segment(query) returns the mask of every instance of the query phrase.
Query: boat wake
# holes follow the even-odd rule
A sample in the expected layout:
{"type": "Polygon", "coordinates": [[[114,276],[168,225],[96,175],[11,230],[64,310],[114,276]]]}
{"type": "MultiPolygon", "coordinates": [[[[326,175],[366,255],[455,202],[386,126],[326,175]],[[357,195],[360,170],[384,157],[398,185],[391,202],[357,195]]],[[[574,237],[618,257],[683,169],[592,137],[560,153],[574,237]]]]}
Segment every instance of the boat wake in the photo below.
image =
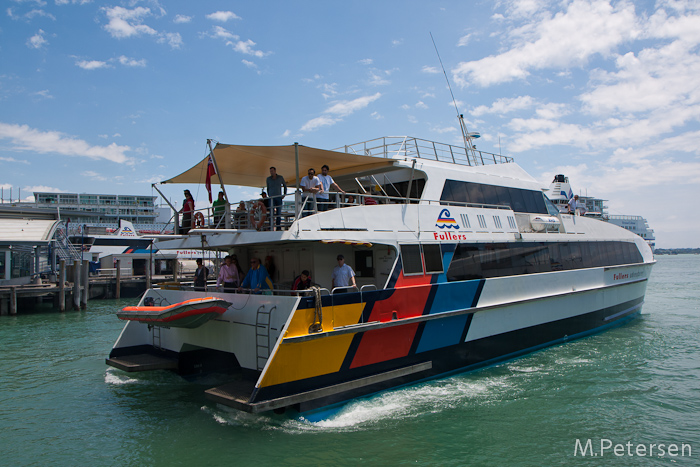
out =
{"type": "MultiPolygon", "coordinates": [[[[220,405],[214,407],[204,406],[201,410],[212,416],[215,421],[223,425],[240,426],[265,430],[279,430],[290,434],[314,432],[347,432],[362,429],[367,430],[384,429],[387,425],[431,414],[437,414],[457,408],[482,407],[517,398],[523,386],[516,372],[507,369],[491,376],[477,375],[459,375],[443,380],[426,382],[417,386],[412,386],[381,393],[368,398],[354,400],[335,409],[328,410],[311,415],[299,415],[293,419],[286,415],[252,414],[243,412],[220,405]]],[[[523,371],[522,376],[527,378],[529,373],[523,371]]]]}
{"type": "Polygon", "coordinates": [[[129,377],[120,372],[115,372],[110,368],[105,371],[105,378],[104,380],[106,384],[116,385],[120,385],[136,383],[139,381],[134,378],[129,377]]]}

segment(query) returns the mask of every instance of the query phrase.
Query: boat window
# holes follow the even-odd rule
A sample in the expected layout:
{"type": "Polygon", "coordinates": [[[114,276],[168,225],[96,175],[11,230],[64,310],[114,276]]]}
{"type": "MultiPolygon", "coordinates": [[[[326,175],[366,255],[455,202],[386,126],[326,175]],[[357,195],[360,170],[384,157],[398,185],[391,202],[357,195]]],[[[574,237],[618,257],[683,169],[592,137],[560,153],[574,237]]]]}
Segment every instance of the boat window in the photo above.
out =
{"type": "Polygon", "coordinates": [[[507,187],[452,180],[446,180],[441,197],[442,204],[448,204],[452,201],[465,203],[499,205],[510,206],[515,212],[525,212],[541,214],[545,214],[549,212],[545,202],[543,193],[538,191],[507,187]]]}
{"type": "Polygon", "coordinates": [[[401,252],[403,265],[404,275],[410,275],[423,274],[423,266],[421,256],[420,244],[414,244],[412,245],[401,245],[401,252]]]}
{"type": "Polygon", "coordinates": [[[458,244],[446,274],[448,281],[457,281],[557,271],[638,263],[643,261],[641,254],[633,242],[564,242],[560,243],[530,242],[514,244],[501,243],[491,244],[458,244]]]}
{"type": "Polygon", "coordinates": [[[559,213],[559,211],[557,207],[551,202],[546,195],[543,195],[546,208],[550,216],[558,217],[559,213]]]}
{"type": "Polygon", "coordinates": [[[426,244],[422,246],[424,255],[425,267],[425,272],[429,274],[430,273],[442,273],[444,270],[442,259],[442,255],[441,248],[439,244],[426,244]]]}

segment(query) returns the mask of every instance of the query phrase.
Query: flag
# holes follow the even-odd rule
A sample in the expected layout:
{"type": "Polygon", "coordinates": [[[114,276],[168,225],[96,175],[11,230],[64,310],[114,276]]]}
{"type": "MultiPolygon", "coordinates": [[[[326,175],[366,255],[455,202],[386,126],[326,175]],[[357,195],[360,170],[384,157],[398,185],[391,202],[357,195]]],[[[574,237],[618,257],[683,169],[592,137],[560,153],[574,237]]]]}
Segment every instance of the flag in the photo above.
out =
{"type": "Polygon", "coordinates": [[[568,199],[572,199],[574,195],[570,187],[568,194],[568,199]]]}
{"type": "Polygon", "coordinates": [[[212,175],[216,174],[215,168],[211,154],[209,154],[208,160],[206,180],[205,185],[209,195],[209,201],[211,204],[212,200],[211,179],[212,175]]]}

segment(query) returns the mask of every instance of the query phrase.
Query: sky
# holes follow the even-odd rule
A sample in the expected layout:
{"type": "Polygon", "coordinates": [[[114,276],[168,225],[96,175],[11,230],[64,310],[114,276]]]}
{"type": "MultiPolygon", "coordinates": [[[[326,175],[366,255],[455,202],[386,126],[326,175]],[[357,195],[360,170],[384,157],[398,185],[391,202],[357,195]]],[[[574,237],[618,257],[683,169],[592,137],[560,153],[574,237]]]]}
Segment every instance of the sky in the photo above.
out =
{"type": "MultiPolygon", "coordinates": [[[[458,107],[470,131],[479,131],[478,149],[510,156],[547,188],[555,174],[567,174],[575,192],[606,199],[610,213],[646,216],[661,248],[700,247],[700,217],[691,213],[700,195],[700,1],[675,0],[643,1],[523,0],[471,1],[184,1],[5,0],[0,11],[0,184],[3,201],[32,199],[33,191],[158,195],[150,185],[179,174],[206,156],[208,138],[228,144],[263,145],[299,144],[328,149],[385,136],[405,135],[452,144],[462,144],[456,111],[431,36],[437,46],[458,107]]],[[[160,190],[180,207],[182,185],[164,185],[160,190]]],[[[204,186],[190,187],[199,208],[209,204],[204,186]]],[[[230,199],[258,197],[259,189],[231,189],[230,199]]]]}

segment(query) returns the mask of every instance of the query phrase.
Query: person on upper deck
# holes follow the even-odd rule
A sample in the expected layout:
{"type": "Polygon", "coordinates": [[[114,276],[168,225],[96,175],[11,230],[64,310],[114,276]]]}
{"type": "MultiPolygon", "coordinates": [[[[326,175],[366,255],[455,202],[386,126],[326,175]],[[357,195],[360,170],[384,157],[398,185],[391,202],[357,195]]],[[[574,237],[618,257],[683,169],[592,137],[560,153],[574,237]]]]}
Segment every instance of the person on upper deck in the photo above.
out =
{"type": "Polygon", "coordinates": [[[192,217],[194,213],[195,207],[194,200],[189,190],[185,188],[184,192],[185,198],[183,202],[183,206],[180,211],[183,215],[182,220],[182,224],[181,233],[188,233],[192,226],[192,217]]]}
{"type": "Polygon", "coordinates": [[[245,288],[251,289],[252,293],[258,294],[263,293],[264,290],[271,292],[273,285],[269,275],[265,267],[260,262],[259,258],[251,258],[251,267],[240,286],[239,291],[245,288]]]}
{"type": "Polygon", "coordinates": [[[305,207],[306,205],[305,216],[315,211],[315,205],[317,194],[323,192],[323,187],[321,181],[315,174],[315,169],[309,167],[308,172],[308,176],[301,179],[300,183],[303,193],[303,200],[305,200],[305,207]]]}
{"type": "Polygon", "coordinates": [[[335,188],[338,193],[345,193],[335,182],[329,174],[329,165],[323,165],[322,168],[321,173],[318,177],[322,184],[323,191],[317,195],[318,209],[320,211],[325,211],[331,208],[330,204],[331,200],[329,194],[331,187],[335,188]]]}
{"type": "Polygon", "coordinates": [[[270,175],[266,180],[267,193],[271,197],[272,201],[273,212],[272,214],[275,218],[276,229],[279,230],[281,219],[281,208],[283,203],[283,199],[287,194],[287,185],[283,177],[276,172],[276,168],[274,167],[270,167],[270,175]]]}
{"type": "Polygon", "coordinates": [[[573,215],[578,215],[579,201],[578,203],[579,197],[578,195],[574,195],[574,197],[570,199],[568,203],[569,209],[569,213],[573,215]]]}
{"type": "Polygon", "coordinates": [[[213,219],[215,228],[225,228],[225,223],[221,222],[225,214],[225,206],[226,202],[223,191],[220,191],[217,199],[213,202],[212,206],[213,210],[213,219]]]}

